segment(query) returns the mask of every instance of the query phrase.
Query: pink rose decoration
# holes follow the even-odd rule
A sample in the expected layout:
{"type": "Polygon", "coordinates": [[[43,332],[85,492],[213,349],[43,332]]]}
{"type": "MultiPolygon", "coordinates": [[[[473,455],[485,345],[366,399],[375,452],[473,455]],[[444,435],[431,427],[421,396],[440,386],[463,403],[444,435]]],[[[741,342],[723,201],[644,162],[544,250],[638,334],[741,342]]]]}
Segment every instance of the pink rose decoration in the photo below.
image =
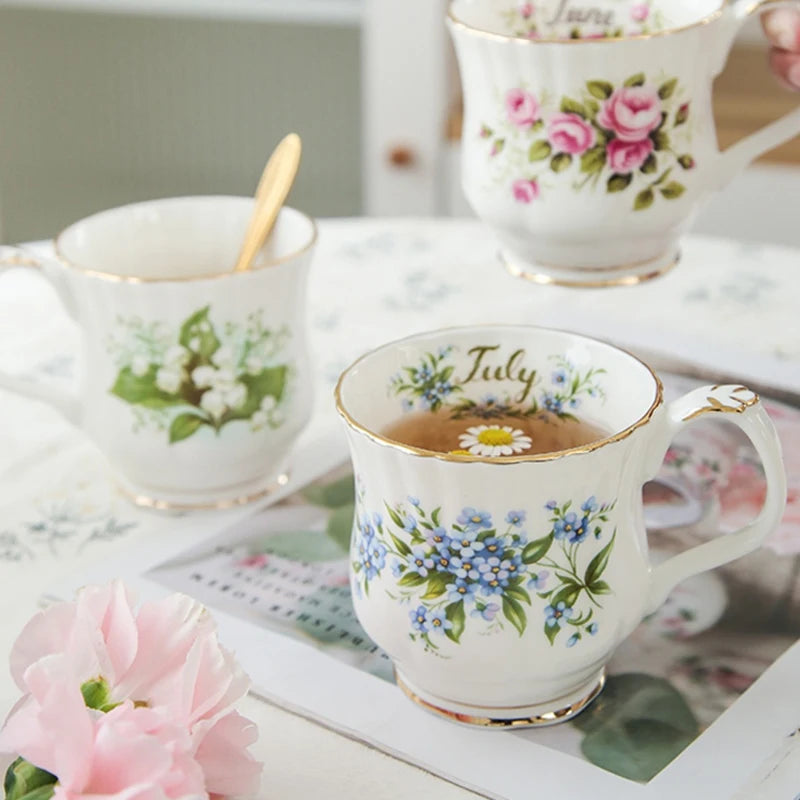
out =
{"type": "Polygon", "coordinates": [[[519,12],[523,19],[528,19],[533,15],[534,11],[534,7],[532,3],[527,2],[522,4],[519,8],[519,12]]]}
{"type": "Polygon", "coordinates": [[[649,17],[650,11],[649,7],[643,3],[632,6],[630,12],[632,20],[636,22],[644,22],[649,17]]]}
{"type": "Polygon", "coordinates": [[[518,179],[512,183],[512,190],[514,198],[518,202],[527,204],[538,198],[540,191],[536,180],[518,179]]]}
{"type": "Polygon", "coordinates": [[[606,149],[609,166],[617,173],[629,173],[643,165],[649,155],[653,152],[654,146],[650,138],[635,142],[626,142],[619,139],[614,139],[609,142],[606,149]]]}
{"type": "Polygon", "coordinates": [[[506,108],[509,120],[518,127],[525,128],[532,126],[540,117],[540,110],[538,102],[533,94],[522,89],[517,88],[509,90],[506,96],[506,108]]]}
{"type": "Polygon", "coordinates": [[[604,103],[597,117],[598,124],[608,130],[613,131],[622,142],[639,142],[647,138],[650,133],[658,127],[661,122],[662,104],[657,92],[651,87],[642,86],[638,87],[624,87],[616,90],[604,103]]]}
{"type": "Polygon", "coordinates": [[[581,155],[596,143],[596,135],[593,127],[577,114],[571,113],[557,113],[552,116],[548,124],[548,138],[554,150],[572,155],[581,155]]]}

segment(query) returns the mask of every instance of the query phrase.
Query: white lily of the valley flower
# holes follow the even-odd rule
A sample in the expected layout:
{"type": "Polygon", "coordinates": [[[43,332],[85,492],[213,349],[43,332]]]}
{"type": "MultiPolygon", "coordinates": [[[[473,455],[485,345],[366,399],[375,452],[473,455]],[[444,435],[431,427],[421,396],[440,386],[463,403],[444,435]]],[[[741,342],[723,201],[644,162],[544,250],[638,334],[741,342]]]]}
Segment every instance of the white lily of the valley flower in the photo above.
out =
{"type": "Polygon", "coordinates": [[[276,400],[274,396],[270,395],[265,395],[260,404],[260,408],[263,412],[268,413],[272,411],[276,406],[276,400]]]}
{"type": "Polygon", "coordinates": [[[233,386],[225,390],[223,394],[226,404],[231,408],[235,409],[241,407],[245,402],[247,395],[247,389],[243,383],[235,383],[233,386]]]}
{"type": "Polygon", "coordinates": [[[189,359],[190,355],[187,349],[180,345],[174,345],[168,348],[164,356],[164,364],[168,367],[182,367],[189,359]]]}
{"type": "Polygon", "coordinates": [[[259,410],[252,415],[251,419],[251,423],[254,430],[258,430],[266,426],[268,422],[268,418],[266,412],[259,410]]]}
{"type": "Polygon", "coordinates": [[[131,372],[138,377],[143,377],[149,371],[150,365],[149,359],[145,356],[141,355],[135,355],[131,362],[131,372]]]}
{"type": "Polygon", "coordinates": [[[183,374],[180,369],[174,369],[166,367],[162,367],[157,372],[155,381],[157,388],[167,393],[172,394],[177,392],[182,382],[183,374]]]}
{"type": "Polygon", "coordinates": [[[214,385],[217,372],[217,370],[209,366],[199,366],[194,369],[191,374],[192,380],[196,387],[201,388],[208,388],[214,385]]]}
{"type": "Polygon", "coordinates": [[[261,372],[264,366],[262,361],[258,356],[250,355],[245,361],[245,368],[248,374],[255,375],[261,372]]]}
{"type": "Polygon", "coordinates": [[[188,342],[189,349],[195,352],[199,351],[200,345],[200,338],[196,336],[188,342]]]}
{"type": "Polygon", "coordinates": [[[224,414],[228,407],[226,403],[224,393],[216,389],[211,389],[203,393],[200,402],[201,408],[207,412],[216,420],[224,414]]]}
{"type": "Polygon", "coordinates": [[[234,363],[234,355],[232,349],[226,345],[219,348],[212,357],[213,363],[218,367],[228,370],[232,370],[234,363]]]}

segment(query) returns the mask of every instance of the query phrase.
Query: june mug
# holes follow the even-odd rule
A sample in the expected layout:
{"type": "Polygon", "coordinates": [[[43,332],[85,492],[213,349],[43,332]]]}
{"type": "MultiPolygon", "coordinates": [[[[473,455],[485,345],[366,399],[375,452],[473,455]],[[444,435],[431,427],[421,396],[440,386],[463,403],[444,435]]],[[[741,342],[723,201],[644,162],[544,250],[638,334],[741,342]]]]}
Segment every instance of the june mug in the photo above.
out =
{"type": "Polygon", "coordinates": [[[50,403],[89,435],[108,458],[120,488],[140,505],[168,508],[215,508],[255,499],[286,478],[283,471],[288,452],[311,414],[311,383],[306,345],[305,306],[307,276],[317,233],[313,220],[298,211],[284,207],[270,238],[248,272],[231,272],[254,204],[249,198],[211,196],[175,198],[139,203],[97,213],[68,227],[55,239],[55,258],[41,258],[13,248],[0,248],[0,270],[16,265],[35,267],[51,283],[83,334],[79,387],[65,397],[14,376],[0,374],[0,385],[50,403]]]}
{"type": "Polygon", "coordinates": [[[589,287],[634,284],[662,273],[679,261],[679,241],[702,204],[758,156],[800,133],[800,108],[719,153],[711,103],[713,80],[723,69],[736,33],[749,15],[782,5],[798,5],[790,0],[584,0],[452,0],[448,20],[459,61],[464,94],[464,122],[462,138],[462,184],[469,203],[500,239],[501,257],[511,273],[536,282],[589,287]]]}
{"type": "Polygon", "coordinates": [[[786,488],[779,439],[757,395],[743,386],[706,386],[665,405],[660,380],[644,362],[608,344],[575,334],[533,327],[489,326],[451,329],[419,335],[384,346],[362,357],[343,373],[336,390],[337,408],[346,425],[356,480],[356,509],[351,548],[351,583],[356,613],[367,634],[393,658],[398,685],[417,703],[451,719],[491,727],[549,724],[570,718],[586,706],[602,688],[606,662],[642,619],[659,607],[676,584],[688,577],[754,551],[776,527],[784,509],[786,488]],[[672,437],[692,421],[715,416],[739,426],[753,443],[761,459],[767,482],[766,500],[758,517],[742,529],[702,544],[654,567],[650,562],[643,516],[642,485],[657,473],[672,437]],[[442,420],[459,420],[466,410],[486,423],[469,430],[476,440],[517,452],[506,457],[478,446],[467,451],[433,452],[388,439],[384,429],[408,413],[432,415],[442,420]],[[527,455],[512,426],[497,424],[498,408],[523,416],[544,411],[568,420],[575,416],[605,432],[596,441],[559,452],[527,455]]]}

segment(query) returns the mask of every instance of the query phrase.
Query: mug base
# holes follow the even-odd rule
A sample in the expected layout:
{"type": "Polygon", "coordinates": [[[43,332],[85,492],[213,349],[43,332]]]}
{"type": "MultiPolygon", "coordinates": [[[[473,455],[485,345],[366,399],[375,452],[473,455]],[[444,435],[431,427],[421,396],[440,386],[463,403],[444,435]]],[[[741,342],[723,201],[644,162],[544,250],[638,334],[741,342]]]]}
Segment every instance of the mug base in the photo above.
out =
{"type": "Polygon", "coordinates": [[[603,668],[589,680],[570,693],[552,701],[526,706],[502,707],[486,707],[465,704],[437,697],[416,687],[395,667],[395,682],[411,700],[427,711],[436,715],[464,725],[492,729],[516,729],[549,726],[570,720],[590,705],[603,689],[605,682],[605,672],[603,668]]]}
{"type": "Polygon", "coordinates": [[[223,510],[255,502],[267,496],[287,484],[289,480],[289,472],[285,470],[278,474],[228,488],[220,492],[157,492],[137,486],[118,474],[114,475],[114,481],[120,493],[135,505],[159,511],[180,511],[223,510]]]}
{"type": "Polygon", "coordinates": [[[553,285],[574,288],[605,288],[637,285],[666,274],[680,262],[681,254],[679,250],[675,250],[653,259],[645,261],[606,267],[572,267],[536,262],[531,263],[523,261],[513,254],[505,250],[501,250],[498,255],[500,260],[511,275],[541,285],[553,285]]]}

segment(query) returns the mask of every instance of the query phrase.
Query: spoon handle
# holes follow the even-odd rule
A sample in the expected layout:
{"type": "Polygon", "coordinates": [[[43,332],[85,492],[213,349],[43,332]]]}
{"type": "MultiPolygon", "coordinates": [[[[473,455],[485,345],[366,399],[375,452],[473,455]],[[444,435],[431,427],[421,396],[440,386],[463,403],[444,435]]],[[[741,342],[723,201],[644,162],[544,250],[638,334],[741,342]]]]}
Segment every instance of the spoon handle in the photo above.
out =
{"type": "Polygon", "coordinates": [[[298,170],[302,151],[301,137],[293,133],[288,135],[278,144],[267,163],[260,179],[255,196],[255,205],[235,267],[233,271],[246,271],[270,234],[280,211],[292,186],[298,170]]]}

